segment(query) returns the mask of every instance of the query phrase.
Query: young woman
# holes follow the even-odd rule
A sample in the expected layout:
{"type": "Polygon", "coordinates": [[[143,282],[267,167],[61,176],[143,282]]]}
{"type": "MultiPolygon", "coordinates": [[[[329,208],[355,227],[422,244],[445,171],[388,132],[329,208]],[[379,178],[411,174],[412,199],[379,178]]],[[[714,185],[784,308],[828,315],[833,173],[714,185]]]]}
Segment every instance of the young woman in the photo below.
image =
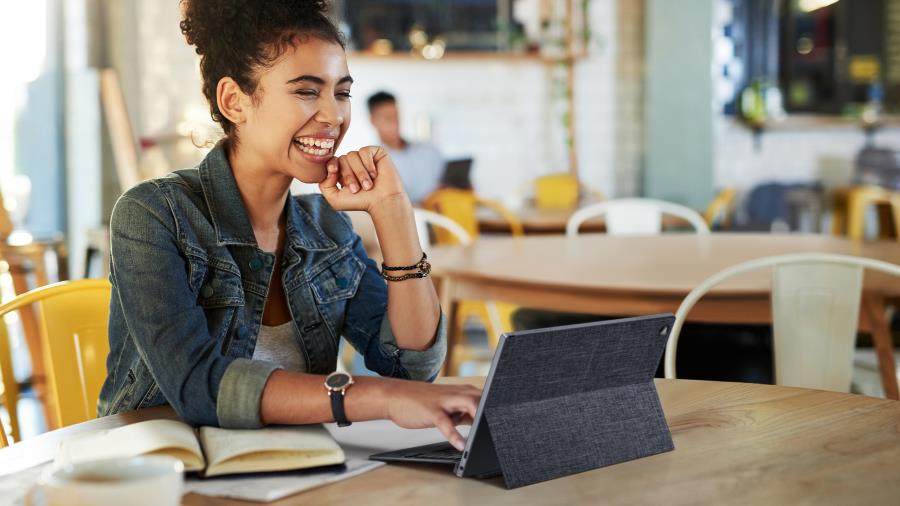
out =
{"type": "Polygon", "coordinates": [[[351,121],[350,75],[340,34],[326,17],[325,0],[183,0],[181,30],[200,56],[202,87],[214,118],[226,134],[199,166],[140,184],[122,195],[111,218],[113,290],[109,330],[108,375],[98,407],[102,415],[169,403],[189,423],[237,428],[386,418],[406,428],[437,427],[460,450],[465,442],[454,425],[472,422],[481,393],[477,388],[425,383],[438,373],[446,351],[446,327],[416,234],[412,207],[391,160],[381,147],[368,147],[337,157],[333,156],[351,121]],[[342,210],[366,211],[372,217],[384,257],[383,275],[365,253],[342,210]],[[354,379],[335,371],[338,343],[342,335],[364,356],[367,367],[389,378],[367,377],[354,379]],[[322,194],[292,197],[288,189],[293,180],[319,183],[322,194]]]}

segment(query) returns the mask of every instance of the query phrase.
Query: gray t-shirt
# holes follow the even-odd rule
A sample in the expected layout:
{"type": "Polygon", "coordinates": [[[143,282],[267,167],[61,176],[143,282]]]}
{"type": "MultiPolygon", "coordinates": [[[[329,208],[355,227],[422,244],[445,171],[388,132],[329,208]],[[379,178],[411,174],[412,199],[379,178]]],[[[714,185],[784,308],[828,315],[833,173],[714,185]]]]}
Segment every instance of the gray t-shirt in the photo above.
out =
{"type": "Polygon", "coordinates": [[[401,150],[386,149],[397,168],[398,172],[411,201],[415,204],[419,203],[439,186],[445,167],[445,163],[439,152],[431,144],[423,143],[408,142],[406,148],[401,150]]]}
{"type": "Polygon", "coordinates": [[[281,325],[275,326],[261,325],[255,348],[252,356],[252,360],[260,360],[275,364],[289,371],[306,372],[306,363],[297,342],[296,332],[296,325],[292,320],[281,325]]]}

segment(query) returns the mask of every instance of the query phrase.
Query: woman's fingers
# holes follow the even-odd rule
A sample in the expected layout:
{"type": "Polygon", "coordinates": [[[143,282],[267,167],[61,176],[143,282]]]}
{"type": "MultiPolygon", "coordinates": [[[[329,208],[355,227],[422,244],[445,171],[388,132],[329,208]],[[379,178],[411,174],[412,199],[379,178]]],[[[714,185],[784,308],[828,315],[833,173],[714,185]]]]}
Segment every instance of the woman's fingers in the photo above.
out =
{"type": "Polygon", "coordinates": [[[370,190],[373,186],[369,171],[366,166],[359,151],[353,151],[342,157],[346,159],[350,168],[364,190],[370,190]]]}
{"type": "Polygon", "coordinates": [[[461,390],[454,395],[446,397],[441,404],[443,411],[447,414],[451,416],[455,423],[460,424],[471,424],[475,417],[480,399],[481,392],[476,389],[470,389],[466,388],[461,390]]]}
{"type": "Polygon", "coordinates": [[[377,164],[375,158],[376,148],[367,147],[360,150],[359,153],[361,159],[369,175],[372,179],[376,178],[378,173],[377,168],[377,164]]]}
{"type": "Polygon", "coordinates": [[[463,413],[455,413],[450,417],[455,426],[466,425],[472,425],[474,421],[473,417],[467,414],[463,413]]]}
{"type": "Polygon", "coordinates": [[[451,419],[445,414],[441,413],[435,421],[435,426],[454,447],[459,451],[463,451],[465,444],[465,439],[457,430],[451,419]]]}
{"type": "Polygon", "coordinates": [[[336,194],[339,190],[337,187],[339,175],[338,170],[338,162],[336,158],[332,158],[326,165],[327,170],[325,179],[321,182],[319,184],[320,191],[327,197],[336,194]]]}
{"type": "Polygon", "coordinates": [[[360,188],[360,183],[355,174],[346,155],[339,158],[340,176],[340,181],[343,186],[349,188],[352,193],[357,193],[360,188]]]}

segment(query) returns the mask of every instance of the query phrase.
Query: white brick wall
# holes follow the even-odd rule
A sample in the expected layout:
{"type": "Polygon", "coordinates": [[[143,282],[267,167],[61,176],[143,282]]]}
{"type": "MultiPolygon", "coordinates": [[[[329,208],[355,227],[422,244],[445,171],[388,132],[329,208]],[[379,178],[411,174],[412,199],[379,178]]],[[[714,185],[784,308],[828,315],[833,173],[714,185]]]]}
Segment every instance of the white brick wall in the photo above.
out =
{"type": "MultiPolygon", "coordinates": [[[[761,183],[772,181],[790,183],[820,180],[829,186],[839,186],[851,182],[853,161],[858,152],[865,144],[865,137],[861,129],[854,127],[823,128],[816,130],[774,130],[766,132],[761,137],[759,150],[754,148],[753,137],[749,130],[739,125],[731,118],[720,117],[716,124],[715,166],[716,188],[732,186],[745,191],[761,183]]],[[[878,146],[889,146],[900,150],[900,129],[893,128],[877,131],[873,143],[878,146]]]]}
{"type": "MultiPolygon", "coordinates": [[[[561,115],[551,107],[550,65],[536,60],[504,58],[445,59],[437,62],[400,58],[379,59],[351,56],[349,63],[354,79],[354,119],[342,149],[355,148],[378,140],[369,124],[365,101],[371,92],[384,88],[399,96],[403,126],[412,139],[423,124],[431,126],[433,141],[447,157],[472,156],[476,159],[473,176],[477,191],[491,198],[503,198],[512,189],[546,173],[567,170],[561,115]]],[[[207,106],[199,88],[196,56],[184,41],[178,29],[179,13],[176,6],[157,2],[138,2],[140,53],[134,69],[140,76],[140,99],[131,102],[139,105],[137,135],[171,134],[185,120],[199,126],[208,123],[207,106]]],[[[592,0],[590,24],[596,43],[591,48],[591,57],[577,64],[576,91],[580,171],[585,182],[613,196],[617,158],[616,6],[619,0],[592,0]]],[[[187,150],[170,156],[176,166],[193,164],[202,154],[201,150],[187,150]]],[[[625,170],[635,172],[633,162],[625,170]]]]}

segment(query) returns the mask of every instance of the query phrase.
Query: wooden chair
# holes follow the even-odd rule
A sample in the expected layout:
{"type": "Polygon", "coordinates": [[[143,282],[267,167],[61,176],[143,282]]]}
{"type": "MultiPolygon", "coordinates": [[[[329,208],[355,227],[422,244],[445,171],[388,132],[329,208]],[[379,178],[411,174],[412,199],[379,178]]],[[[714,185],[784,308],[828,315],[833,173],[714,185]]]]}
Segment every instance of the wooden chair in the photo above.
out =
{"type": "MultiPolygon", "coordinates": [[[[767,257],[748,261],[725,269],[709,277],[688,294],[678,309],[665,354],[665,378],[676,378],[676,357],[680,331],[691,309],[710,289],[735,276],[761,269],[770,269],[772,274],[771,295],[776,383],[780,385],[849,392],[852,378],[854,353],[859,315],[864,270],[869,269],[900,277],[900,266],[867,258],[827,254],[794,254],[767,257]]],[[[893,350],[879,350],[879,360],[894,360],[893,350]]]]}
{"type": "MultiPolygon", "coordinates": [[[[106,375],[106,358],[109,352],[107,328],[108,324],[111,287],[109,281],[92,279],[56,283],[29,291],[0,306],[0,318],[11,312],[37,304],[40,317],[40,330],[44,363],[47,372],[51,402],[55,410],[55,419],[61,427],[95,418],[98,397],[106,375]]],[[[20,437],[16,406],[19,389],[12,372],[12,363],[7,328],[0,324],[0,371],[11,421],[13,438],[18,441],[20,437]]]]}
{"type": "MultiPolygon", "coordinates": [[[[479,207],[488,208],[502,216],[510,225],[512,235],[519,236],[524,235],[524,229],[519,219],[511,212],[498,202],[477,196],[473,191],[449,188],[437,190],[424,199],[421,205],[422,208],[448,217],[461,226],[471,238],[477,238],[479,234],[477,211],[479,207]]],[[[438,227],[435,231],[436,242],[441,245],[450,244],[459,244],[459,239],[447,229],[438,227]]]]}
{"type": "MultiPolygon", "coordinates": [[[[499,338],[502,333],[512,330],[511,315],[517,306],[506,303],[491,301],[475,301],[465,300],[458,304],[455,329],[462,329],[465,321],[470,317],[474,317],[483,323],[487,333],[489,348],[493,350],[499,343],[499,338]]],[[[471,244],[473,239],[465,229],[455,221],[444,215],[424,209],[415,209],[415,217],[421,245],[425,252],[430,247],[429,232],[429,226],[444,230],[448,233],[453,235],[455,243],[464,246],[471,244]]],[[[475,355],[469,347],[457,346],[454,351],[466,357],[454,357],[453,363],[458,364],[462,363],[464,358],[472,359],[475,355]]],[[[453,375],[459,371],[452,371],[453,375]]]]}
{"type": "Polygon", "coordinates": [[[577,236],[579,228],[582,223],[592,218],[603,216],[606,220],[607,233],[615,235],[636,235],[643,234],[652,235],[661,233],[663,215],[666,214],[678,217],[688,222],[698,234],[709,234],[709,228],[703,218],[696,211],[681,205],[654,199],[629,198],[608,201],[584,207],[573,214],[568,221],[566,229],[567,236],[577,236]]]}
{"type": "Polygon", "coordinates": [[[735,188],[728,187],[721,190],[708,205],[703,215],[705,221],[710,230],[726,229],[730,226],[732,215],[734,208],[734,200],[737,192],[735,188]]]}

